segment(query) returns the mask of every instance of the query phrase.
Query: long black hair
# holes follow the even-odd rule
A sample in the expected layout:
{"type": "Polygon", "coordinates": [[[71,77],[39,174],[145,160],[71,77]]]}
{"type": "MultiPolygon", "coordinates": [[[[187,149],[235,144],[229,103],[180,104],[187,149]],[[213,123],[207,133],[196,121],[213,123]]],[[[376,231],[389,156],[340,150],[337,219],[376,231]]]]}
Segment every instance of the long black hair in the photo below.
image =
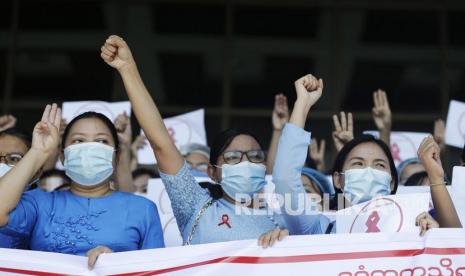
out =
{"type": "MultiPolygon", "coordinates": [[[[388,159],[391,172],[392,180],[394,180],[394,187],[391,191],[391,194],[395,194],[398,186],[398,176],[394,161],[389,147],[385,144],[382,140],[378,139],[371,135],[364,134],[355,138],[346,144],[341,150],[338,154],[335,160],[331,173],[332,175],[336,172],[342,172],[344,164],[350,152],[357,146],[364,143],[374,143],[378,145],[386,155],[388,159]]],[[[335,199],[337,200],[337,195],[342,193],[342,190],[334,186],[336,193],[335,199]]]]}
{"type": "Polygon", "coordinates": [[[70,121],[65,130],[62,139],[62,147],[64,150],[65,146],[65,142],[70,130],[76,122],[82,119],[94,118],[98,119],[104,123],[106,125],[110,132],[113,138],[115,146],[114,147],[117,152],[119,148],[119,141],[116,128],[112,121],[104,115],[100,113],[90,111],[81,114],[76,117],[70,121]]]}
{"type": "MultiPolygon", "coordinates": [[[[209,161],[211,165],[217,165],[219,158],[221,158],[226,148],[231,144],[235,137],[242,135],[246,135],[252,137],[259,144],[261,149],[263,149],[263,145],[260,141],[255,134],[247,130],[236,128],[230,128],[218,134],[211,145],[210,157],[209,161]]],[[[216,199],[223,197],[223,191],[220,185],[208,183],[204,183],[200,183],[203,188],[207,188],[209,191],[211,196],[216,199]]]]}

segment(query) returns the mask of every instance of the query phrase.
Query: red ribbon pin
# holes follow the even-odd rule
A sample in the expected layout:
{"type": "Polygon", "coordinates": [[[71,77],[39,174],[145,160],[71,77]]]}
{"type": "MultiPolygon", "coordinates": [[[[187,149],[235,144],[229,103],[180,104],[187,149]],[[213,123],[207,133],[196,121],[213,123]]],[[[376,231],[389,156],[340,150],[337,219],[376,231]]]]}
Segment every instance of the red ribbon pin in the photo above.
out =
{"type": "Polygon", "coordinates": [[[229,216],[227,214],[223,214],[221,220],[223,221],[219,223],[218,226],[220,226],[224,224],[227,225],[228,228],[232,228],[229,222],[229,216]]]}
{"type": "Polygon", "coordinates": [[[366,233],[380,232],[380,230],[377,225],[380,220],[380,219],[379,215],[377,211],[375,211],[371,213],[366,222],[367,229],[366,233]]]}

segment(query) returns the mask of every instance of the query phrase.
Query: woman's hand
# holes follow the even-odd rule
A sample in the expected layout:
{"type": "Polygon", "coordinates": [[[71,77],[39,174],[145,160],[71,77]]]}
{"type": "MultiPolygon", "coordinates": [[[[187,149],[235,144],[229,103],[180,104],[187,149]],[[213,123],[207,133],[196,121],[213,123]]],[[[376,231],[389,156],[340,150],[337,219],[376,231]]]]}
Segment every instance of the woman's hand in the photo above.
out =
{"type": "Polygon", "coordinates": [[[60,136],[59,132],[61,121],[61,109],[55,104],[51,105],[47,105],[43,113],[41,121],[36,124],[33,131],[33,136],[31,149],[47,154],[47,155],[52,154],[56,151],[60,141],[60,136]]]}
{"type": "Polygon", "coordinates": [[[420,226],[420,236],[423,236],[426,232],[428,230],[434,228],[438,228],[440,227],[437,221],[427,212],[422,212],[424,213],[419,214],[416,219],[416,226],[420,226]]]}
{"type": "Polygon", "coordinates": [[[86,253],[86,255],[88,258],[88,266],[89,270],[92,270],[94,267],[100,255],[106,253],[112,253],[113,251],[109,248],[105,246],[98,246],[90,250],[86,253]]]}
{"type": "Polygon", "coordinates": [[[273,111],[272,116],[272,122],[274,130],[281,131],[286,123],[289,121],[289,111],[288,107],[287,98],[284,94],[279,94],[275,96],[275,102],[273,111]]]}
{"type": "Polygon", "coordinates": [[[291,115],[290,122],[291,123],[301,128],[304,128],[306,119],[311,107],[318,101],[322,94],[323,88],[323,79],[316,79],[313,75],[309,74],[303,77],[302,77],[295,81],[294,85],[296,90],[297,98],[291,115]]]}
{"type": "Polygon", "coordinates": [[[433,135],[435,140],[439,147],[442,152],[446,149],[445,140],[445,121],[441,119],[437,119],[434,124],[434,133],[433,135]]]}
{"type": "Polygon", "coordinates": [[[0,116],[0,131],[1,131],[14,127],[16,124],[17,119],[13,116],[11,115],[2,115],[4,116],[0,116]]]}
{"type": "Polygon", "coordinates": [[[125,112],[123,113],[118,115],[115,120],[114,124],[117,131],[119,141],[122,147],[126,149],[130,149],[132,140],[132,130],[131,125],[130,118],[125,112]]]}
{"type": "Polygon", "coordinates": [[[344,146],[346,144],[351,141],[354,137],[353,126],[353,120],[352,113],[348,112],[347,118],[345,112],[341,112],[340,115],[341,118],[340,121],[337,115],[333,115],[333,120],[334,130],[332,134],[333,140],[338,153],[344,146]]]}
{"type": "Polygon", "coordinates": [[[105,43],[101,48],[101,56],[104,61],[109,65],[114,68],[120,71],[125,68],[131,65],[135,64],[132,54],[128,46],[124,40],[120,37],[115,35],[111,35],[105,42],[105,43]]]}
{"type": "Polygon", "coordinates": [[[374,121],[378,130],[381,131],[386,130],[390,130],[392,125],[392,116],[386,92],[382,90],[378,90],[373,93],[374,106],[372,110],[373,116],[374,121]]]}
{"type": "Polygon", "coordinates": [[[425,168],[426,171],[431,184],[437,184],[444,183],[444,170],[441,163],[440,154],[440,149],[432,136],[427,136],[429,137],[424,138],[419,148],[417,153],[418,157],[425,168]]]}
{"type": "Polygon", "coordinates": [[[309,74],[297,80],[294,83],[297,95],[297,101],[301,101],[307,104],[308,107],[311,107],[318,101],[322,94],[323,88],[323,79],[316,79],[313,75],[309,74]]]}
{"type": "Polygon", "coordinates": [[[276,241],[282,241],[285,237],[289,236],[289,231],[286,229],[274,229],[262,235],[261,235],[258,240],[258,245],[263,247],[264,248],[270,247],[273,246],[276,241]]]}

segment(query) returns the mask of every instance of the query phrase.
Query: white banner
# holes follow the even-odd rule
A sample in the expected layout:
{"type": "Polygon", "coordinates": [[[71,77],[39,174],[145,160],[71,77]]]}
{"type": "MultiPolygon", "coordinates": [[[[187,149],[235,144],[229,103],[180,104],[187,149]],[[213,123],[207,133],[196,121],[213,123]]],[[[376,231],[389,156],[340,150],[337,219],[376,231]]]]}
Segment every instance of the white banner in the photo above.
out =
{"type": "Polygon", "coordinates": [[[465,103],[453,100],[450,102],[446,124],[445,135],[445,143],[452,146],[462,148],[464,147],[465,139],[465,103]]]}
{"type": "MultiPolygon", "coordinates": [[[[391,132],[390,141],[390,147],[393,158],[396,166],[397,166],[403,161],[407,159],[417,157],[417,151],[423,139],[429,135],[431,135],[430,133],[416,132],[397,132],[393,131],[395,132],[391,132]]],[[[379,138],[379,131],[365,131],[362,133],[372,135],[379,138]]]]}
{"type": "MultiPolygon", "coordinates": [[[[194,111],[177,116],[164,119],[165,125],[172,140],[179,149],[181,146],[192,143],[196,143],[206,145],[207,143],[204,119],[204,109],[201,109],[194,111]]],[[[143,148],[138,151],[138,160],[139,164],[156,164],[156,160],[152,149],[148,143],[143,148]]],[[[143,130],[140,135],[144,135],[143,130]]]]}
{"type": "Polygon", "coordinates": [[[426,193],[419,194],[404,194],[381,197],[341,210],[336,213],[336,219],[337,223],[336,227],[337,233],[365,233],[388,232],[419,232],[415,224],[416,217],[421,213],[429,210],[430,195],[426,193]]]}
{"type": "Polygon", "coordinates": [[[264,249],[257,247],[257,240],[250,240],[157,249],[106,254],[100,256],[93,271],[87,271],[87,258],[61,254],[5,249],[0,249],[0,272],[32,275],[161,275],[219,275],[223,276],[254,275],[334,275],[338,276],[375,275],[465,275],[465,231],[461,229],[434,229],[427,232],[424,238],[415,233],[385,233],[296,236],[287,237],[270,248],[264,249]]]}
{"type": "Polygon", "coordinates": [[[114,102],[94,101],[77,101],[73,102],[64,102],[62,108],[62,116],[68,123],[77,116],[85,112],[90,111],[101,113],[111,120],[113,122],[117,116],[125,112],[129,116],[131,113],[131,105],[129,101],[118,102],[114,102]]]}

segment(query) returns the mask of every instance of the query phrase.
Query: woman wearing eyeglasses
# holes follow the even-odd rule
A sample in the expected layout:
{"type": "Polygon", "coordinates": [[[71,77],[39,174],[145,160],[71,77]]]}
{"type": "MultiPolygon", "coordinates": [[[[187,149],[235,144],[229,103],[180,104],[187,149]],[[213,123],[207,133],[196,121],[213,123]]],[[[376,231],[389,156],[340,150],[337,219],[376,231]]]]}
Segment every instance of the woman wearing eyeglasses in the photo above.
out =
{"type": "MultiPolygon", "coordinates": [[[[199,186],[190,172],[189,167],[171,140],[158,109],[142,81],[135,62],[128,46],[124,40],[116,36],[110,36],[101,49],[101,56],[106,63],[118,70],[122,78],[134,112],[152,147],[158,163],[160,174],[170,198],[173,210],[185,244],[197,244],[247,239],[257,239],[261,234],[275,229],[274,233],[278,236],[286,234],[287,230],[280,230],[286,227],[281,215],[277,215],[266,208],[250,208],[258,205],[256,197],[266,184],[265,177],[266,170],[264,149],[254,135],[248,132],[236,129],[231,129],[219,134],[213,143],[211,149],[208,171],[209,176],[219,185],[224,193],[222,197],[215,199],[207,191],[199,186]]],[[[319,224],[319,220],[315,218],[315,224],[312,233],[322,233],[322,228],[319,224]]]]}
{"type": "MultiPolygon", "coordinates": [[[[27,152],[30,148],[32,139],[30,134],[18,128],[10,128],[0,132],[0,179],[17,164],[27,152]]],[[[0,233],[0,248],[4,248],[27,249],[28,245],[28,240],[24,238],[12,236],[0,233]]],[[[38,179],[39,172],[28,182],[31,183],[38,179]]]]}

